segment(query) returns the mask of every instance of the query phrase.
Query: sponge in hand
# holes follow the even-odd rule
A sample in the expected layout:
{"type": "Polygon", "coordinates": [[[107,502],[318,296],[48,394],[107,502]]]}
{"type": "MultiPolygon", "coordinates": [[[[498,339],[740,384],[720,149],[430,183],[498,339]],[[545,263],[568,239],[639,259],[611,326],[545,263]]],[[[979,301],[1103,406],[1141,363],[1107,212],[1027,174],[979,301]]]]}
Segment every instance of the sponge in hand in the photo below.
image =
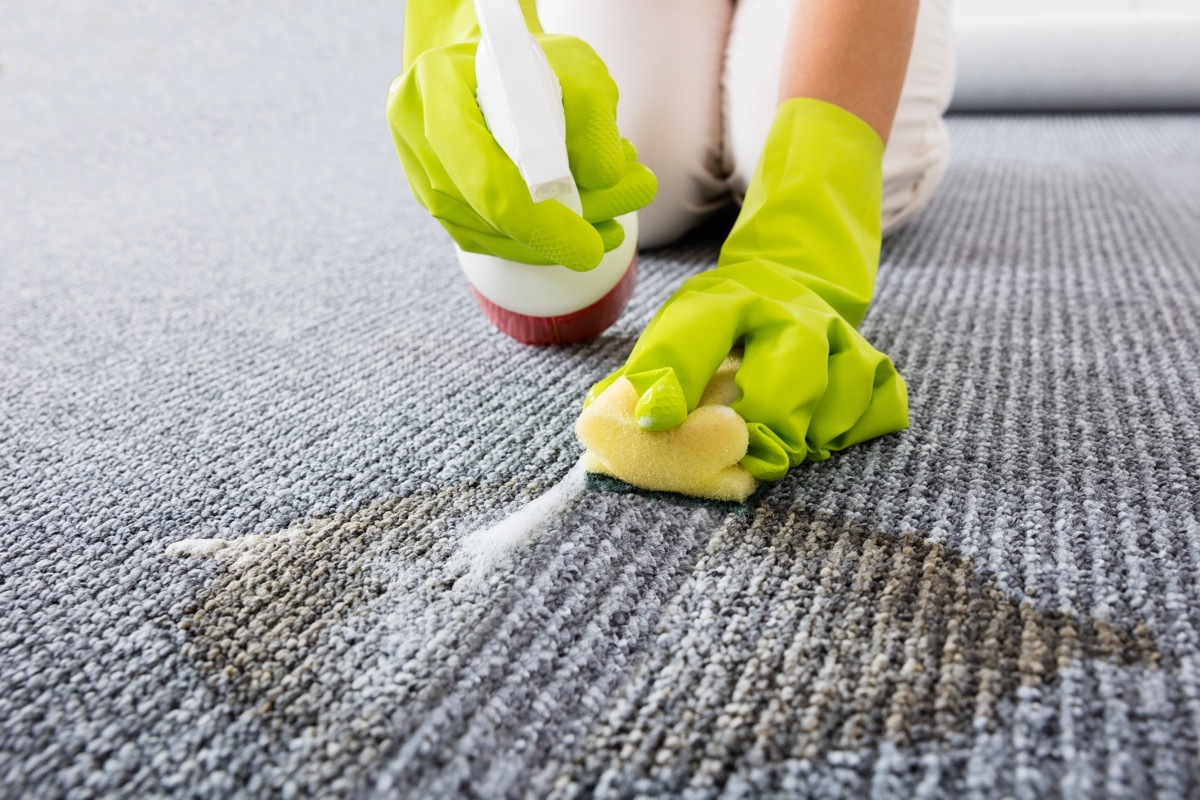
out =
{"type": "Polygon", "coordinates": [[[677,493],[724,501],[743,502],[757,489],[759,482],[738,463],[747,453],[749,440],[745,421],[729,406],[741,395],[733,379],[740,364],[740,352],[734,351],[725,361],[707,386],[696,409],[690,413],[683,424],[666,431],[647,431],[638,426],[635,411],[640,395],[624,376],[613,383],[587,406],[576,423],[576,435],[585,448],[583,461],[587,471],[611,476],[642,489],[677,493]]]}

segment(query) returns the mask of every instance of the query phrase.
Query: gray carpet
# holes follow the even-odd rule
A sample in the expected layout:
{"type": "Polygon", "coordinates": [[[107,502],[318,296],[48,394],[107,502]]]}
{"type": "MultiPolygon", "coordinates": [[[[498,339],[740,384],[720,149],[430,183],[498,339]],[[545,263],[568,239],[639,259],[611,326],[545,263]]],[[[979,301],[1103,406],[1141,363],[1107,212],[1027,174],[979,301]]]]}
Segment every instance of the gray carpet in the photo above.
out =
{"type": "Polygon", "coordinates": [[[386,3],[136,4],[109,9],[73,0],[50,12],[30,3],[0,5],[0,796],[453,796],[1192,797],[1200,784],[1200,115],[954,118],[955,163],[932,209],[886,244],[877,297],[863,333],[896,361],[911,386],[912,428],[798,470],[743,511],[593,488],[527,547],[481,578],[468,575],[460,543],[558,482],[580,455],[569,428],[587,385],[620,363],[649,314],[684,276],[713,263],[720,230],[647,255],[632,308],[600,341],[570,349],[528,349],[496,335],[473,306],[444,235],[410,199],[383,120],[383,100],[398,59],[400,11],[386,3]],[[232,545],[193,557],[166,554],[170,543],[216,537],[232,545]]]}

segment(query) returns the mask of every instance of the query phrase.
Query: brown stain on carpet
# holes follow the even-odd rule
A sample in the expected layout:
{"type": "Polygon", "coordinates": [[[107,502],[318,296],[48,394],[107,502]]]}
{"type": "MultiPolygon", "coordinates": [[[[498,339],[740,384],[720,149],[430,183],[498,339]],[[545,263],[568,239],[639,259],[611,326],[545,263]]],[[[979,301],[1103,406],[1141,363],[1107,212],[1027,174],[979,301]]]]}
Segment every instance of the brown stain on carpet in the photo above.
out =
{"type": "Polygon", "coordinates": [[[710,543],[683,590],[660,619],[649,653],[565,769],[559,784],[586,793],[608,772],[608,789],[625,786],[630,775],[643,775],[655,791],[674,792],[703,781],[706,771],[717,788],[739,764],[767,764],[892,743],[903,749],[966,737],[1005,726],[1001,704],[1016,701],[1019,691],[1051,691],[1068,665],[1079,664],[1086,674],[1098,660],[1124,667],[1158,668],[1161,653],[1145,623],[1137,619],[1110,620],[1065,610],[1047,609],[1034,598],[1009,595],[970,558],[913,534],[891,534],[813,512],[771,508],[764,504],[746,521],[729,523],[710,543]]]}
{"type": "MultiPolygon", "coordinates": [[[[728,765],[752,753],[757,762],[802,757],[889,740],[902,747],[970,732],[981,722],[998,724],[997,706],[1023,688],[1051,686],[1065,665],[1099,658],[1124,666],[1157,666],[1160,652],[1139,620],[1116,621],[1039,608],[1029,599],[1009,596],[967,557],[911,534],[896,535],[764,505],[748,517],[730,514],[655,629],[642,622],[637,666],[618,705],[598,715],[586,744],[566,771],[582,787],[613,758],[626,762],[642,754],[648,774],[667,764],[693,771],[715,763],[728,765]],[[665,738],[658,735],[662,715],[678,721],[665,738]],[[688,638],[692,630],[708,630],[705,637],[688,638]]],[[[455,546],[451,521],[479,511],[478,487],[458,486],[380,501],[360,511],[304,522],[230,553],[182,622],[192,660],[229,704],[256,712],[263,726],[284,740],[300,731],[352,730],[328,764],[352,776],[394,745],[387,718],[406,708],[353,707],[354,662],[380,654],[352,651],[365,616],[373,601],[391,588],[425,597],[431,606],[449,587],[446,565],[455,546]],[[387,573],[370,567],[378,559],[412,566],[404,586],[387,585],[387,573]]],[[[489,486],[490,497],[512,495],[489,486]]]]}
{"type": "Polygon", "coordinates": [[[862,545],[858,563],[865,569],[838,606],[837,617],[858,623],[835,631],[827,651],[820,640],[810,643],[814,651],[835,657],[839,668],[838,680],[820,681],[823,713],[820,723],[802,738],[801,755],[810,756],[828,746],[851,747],[885,736],[900,747],[971,730],[977,719],[995,725],[999,701],[1013,698],[1021,687],[1039,688],[1057,681],[1061,670],[1080,659],[1101,659],[1123,666],[1157,666],[1161,655],[1143,622],[1134,618],[1122,623],[1055,610],[1039,610],[1030,600],[1011,597],[981,572],[971,559],[912,534],[893,536],[877,532],[863,535],[848,534],[852,542],[862,545]]]}
{"type": "Polygon", "coordinates": [[[502,497],[511,497],[514,488],[492,486],[482,493],[478,486],[462,484],[379,501],[359,510],[300,522],[284,530],[230,541],[229,546],[210,553],[219,566],[178,624],[186,633],[185,651],[211,687],[232,707],[250,711],[275,740],[285,742],[302,735],[319,739],[326,731],[338,731],[337,741],[322,743],[309,782],[314,790],[350,792],[360,771],[390,745],[388,718],[396,709],[347,704],[346,700],[356,696],[353,684],[358,672],[379,658],[379,653],[361,646],[364,630],[379,623],[371,618],[375,601],[392,589],[432,598],[445,588],[435,581],[439,570],[423,568],[446,563],[456,541],[450,533],[459,521],[476,517],[502,497]]]}

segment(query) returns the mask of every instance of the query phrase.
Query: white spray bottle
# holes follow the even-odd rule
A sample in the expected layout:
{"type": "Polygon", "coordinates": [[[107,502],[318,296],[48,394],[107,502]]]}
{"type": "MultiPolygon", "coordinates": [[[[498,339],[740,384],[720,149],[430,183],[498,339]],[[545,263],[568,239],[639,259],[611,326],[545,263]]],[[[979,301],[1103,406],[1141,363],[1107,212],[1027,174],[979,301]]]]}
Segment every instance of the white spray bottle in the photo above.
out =
{"type": "MultiPolygon", "coordinates": [[[[496,141],[518,167],[534,202],[559,202],[578,215],[582,211],[578,190],[569,168],[561,87],[538,41],[529,32],[517,0],[473,0],[482,36],[476,55],[477,98],[485,120],[496,141]]],[[[614,323],[630,299],[636,282],[637,215],[632,213],[617,218],[626,233],[622,245],[607,253],[597,268],[578,273],[560,265],[542,266],[509,261],[497,257],[458,250],[458,259],[486,315],[501,331],[522,342],[532,344],[574,343],[593,338],[614,323]]]]}

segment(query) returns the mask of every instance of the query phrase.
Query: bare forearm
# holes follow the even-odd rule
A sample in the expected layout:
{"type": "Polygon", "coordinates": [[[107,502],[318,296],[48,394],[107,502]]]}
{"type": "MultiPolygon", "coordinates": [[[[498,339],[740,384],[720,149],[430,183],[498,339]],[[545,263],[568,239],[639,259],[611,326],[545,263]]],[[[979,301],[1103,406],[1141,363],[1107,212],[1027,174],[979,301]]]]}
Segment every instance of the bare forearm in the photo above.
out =
{"type": "Polygon", "coordinates": [[[887,142],[890,132],[911,51],[919,0],[795,0],[790,23],[781,79],[781,100],[796,97],[809,97],[836,104],[863,119],[887,142]]]}

